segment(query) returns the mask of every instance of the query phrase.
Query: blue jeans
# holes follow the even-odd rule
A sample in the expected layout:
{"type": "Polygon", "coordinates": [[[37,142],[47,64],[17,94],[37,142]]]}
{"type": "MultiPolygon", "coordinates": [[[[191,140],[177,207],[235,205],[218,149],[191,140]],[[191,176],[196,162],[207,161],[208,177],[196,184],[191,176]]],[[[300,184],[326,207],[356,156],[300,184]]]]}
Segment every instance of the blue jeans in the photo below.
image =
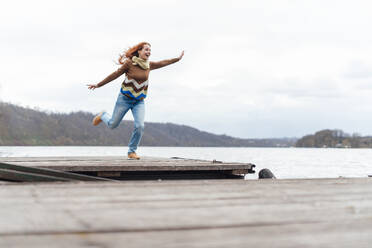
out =
{"type": "Polygon", "coordinates": [[[111,117],[108,113],[104,112],[101,117],[101,119],[110,129],[114,129],[118,126],[129,109],[131,110],[134,118],[134,129],[132,134],[130,140],[128,147],[129,147],[128,154],[136,151],[138,145],[142,137],[144,129],[144,125],[145,107],[144,100],[140,100],[132,99],[126,96],[121,93],[119,93],[113,113],[111,117]]]}

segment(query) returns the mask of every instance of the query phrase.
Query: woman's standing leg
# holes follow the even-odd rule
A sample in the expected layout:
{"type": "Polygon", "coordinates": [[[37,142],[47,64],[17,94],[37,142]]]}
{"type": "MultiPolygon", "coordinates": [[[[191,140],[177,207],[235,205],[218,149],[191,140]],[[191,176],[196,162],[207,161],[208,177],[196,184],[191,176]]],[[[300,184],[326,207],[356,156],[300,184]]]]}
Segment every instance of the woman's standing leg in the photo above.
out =
{"type": "Polygon", "coordinates": [[[106,112],[105,112],[101,115],[101,119],[110,129],[114,129],[115,128],[119,125],[122,120],[124,116],[131,107],[131,104],[127,101],[126,96],[125,96],[120,93],[117,99],[114,110],[113,111],[112,117],[106,112]]]}
{"type": "Polygon", "coordinates": [[[135,105],[131,108],[134,120],[134,128],[128,147],[129,147],[128,154],[133,153],[137,150],[138,144],[139,144],[143,134],[144,128],[145,107],[144,100],[141,100],[134,104],[135,105]]]}

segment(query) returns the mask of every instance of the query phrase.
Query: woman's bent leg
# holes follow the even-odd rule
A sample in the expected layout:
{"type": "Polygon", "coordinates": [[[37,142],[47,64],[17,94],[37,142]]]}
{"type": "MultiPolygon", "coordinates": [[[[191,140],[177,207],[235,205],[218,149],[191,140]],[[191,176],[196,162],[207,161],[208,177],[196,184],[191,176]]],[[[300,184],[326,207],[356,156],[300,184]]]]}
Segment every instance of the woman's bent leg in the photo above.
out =
{"type": "Polygon", "coordinates": [[[129,147],[128,154],[136,151],[142,137],[144,129],[145,106],[145,105],[143,100],[141,100],[133,106],[132,111],[132,112],[134,119],[134,128],[128,147],[129,147]]]}
{"type": "Polygon", "coordinates": [[[116,102],[115,107],[113,112],[112,117],[106,112],[103,113],[101,117],[101,120],[111,129],[113,129],[117,127],[120,123],[124,116],[130,108],[132,106],[126,102],[125,99],[122,94],[119,94],[118,98],[116,102]]]}

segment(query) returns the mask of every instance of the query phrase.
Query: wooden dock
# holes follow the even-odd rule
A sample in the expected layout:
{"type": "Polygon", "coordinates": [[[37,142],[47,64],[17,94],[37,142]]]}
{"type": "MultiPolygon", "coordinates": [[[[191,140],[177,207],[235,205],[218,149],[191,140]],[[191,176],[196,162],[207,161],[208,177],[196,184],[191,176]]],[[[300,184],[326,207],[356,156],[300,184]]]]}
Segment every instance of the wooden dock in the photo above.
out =
{"type": "Polygon", "coordinates": [[[372,247],[372,178],[291,180],[232,180],[223,178],[241,178],[244,174],[253,172],[254,164],[224,163],[217,161],[206,161],[175,158],[171,159],[145,158],[137,161],[114,157],[74,157],[62,158],[50,157],[48,158],[0,158],[0,175],[8,175],[12,166],[22,166],[25,176],[33,176],[39,170],[54,170],[45,172],[48,177],[64,177],[76,180],[64,182],[23,183],[0,180],[0,247],[163,247],[281,247],[372,247]],[[103,176],[108,178],[94,181],[75,181],[80,178],[90,180],[92,176],[103,176]],[[165,180],[181,178],[198,179],[200,180],[165,180]],[[131,177],[137,177],[138,181],[126,180],[131,177]],[[82,174],[70,176],[71,172],[82,174]]]}
{"type": "MultiPolygon", "coordinates": [[[[50,169],[59,171],[76,173],[89,176],[100,177],[123,180],[143,180],[166,179],[216,179],[239,178],[244,178],[244,174],[253,173],[255,165],[248,163],[229,163],[218,161],[212,161],[177,158],[173,158],[167,159],[163,158],[145,157],[140,160],[128,160],[124,157],[104,157],[39,157],[35,158],[31,157],[17,158],[12,157],[4,158],[0,158],[0,163],[18,166],[22,166],[31,168],[50,169]]],[[[11,175],[6,170],[5,179],[11,175]]],[[[0,168],[0,180],[1,178],[1,166],[0,168]]]]}
{"type": "Polygon", "coordinates": [[[1,183],[0,188],[0,247],[160,247],[316,247],[372,247],[372,178],[367,177],[356,179],[273,180],[207,180],[151,181],[87,182],[40,183],[36,184],[24,183],[1,183]]]}

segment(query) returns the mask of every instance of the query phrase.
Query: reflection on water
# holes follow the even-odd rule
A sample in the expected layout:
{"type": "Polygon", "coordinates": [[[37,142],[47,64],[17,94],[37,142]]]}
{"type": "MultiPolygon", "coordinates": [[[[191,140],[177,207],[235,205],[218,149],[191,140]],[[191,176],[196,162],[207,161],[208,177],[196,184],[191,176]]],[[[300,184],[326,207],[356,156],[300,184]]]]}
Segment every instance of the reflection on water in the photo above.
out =
{"type": "MultiPolygon", "coordinates": [[[[243,162],[256,164],[256,172],[263,168],[268,168],[279,178],[314,178],[337,177],[341,176],[346,177],[365,177],[369,174],[372,174],[372,149],[339,149],[295,148],[254,148],[194,147],[140,147],[138,151],[139,155],[145,156],[164,157],[168,158],[173,157],[193,158],[198,159],[214,160],[214,159],[226,162],[243,162]]],[[[122,156],[126,160],[127,147],[115,147],[83,146],[79,147],[65,146],[56,147],[50,146],[38,147],[34,146],[18,147],[12,147],[0,146],[0,157],[27,157],[50,156],[122,156]]],[[[247,178],[257,178],[257,173],[254,175],[248,175],[247,178]]]]}

